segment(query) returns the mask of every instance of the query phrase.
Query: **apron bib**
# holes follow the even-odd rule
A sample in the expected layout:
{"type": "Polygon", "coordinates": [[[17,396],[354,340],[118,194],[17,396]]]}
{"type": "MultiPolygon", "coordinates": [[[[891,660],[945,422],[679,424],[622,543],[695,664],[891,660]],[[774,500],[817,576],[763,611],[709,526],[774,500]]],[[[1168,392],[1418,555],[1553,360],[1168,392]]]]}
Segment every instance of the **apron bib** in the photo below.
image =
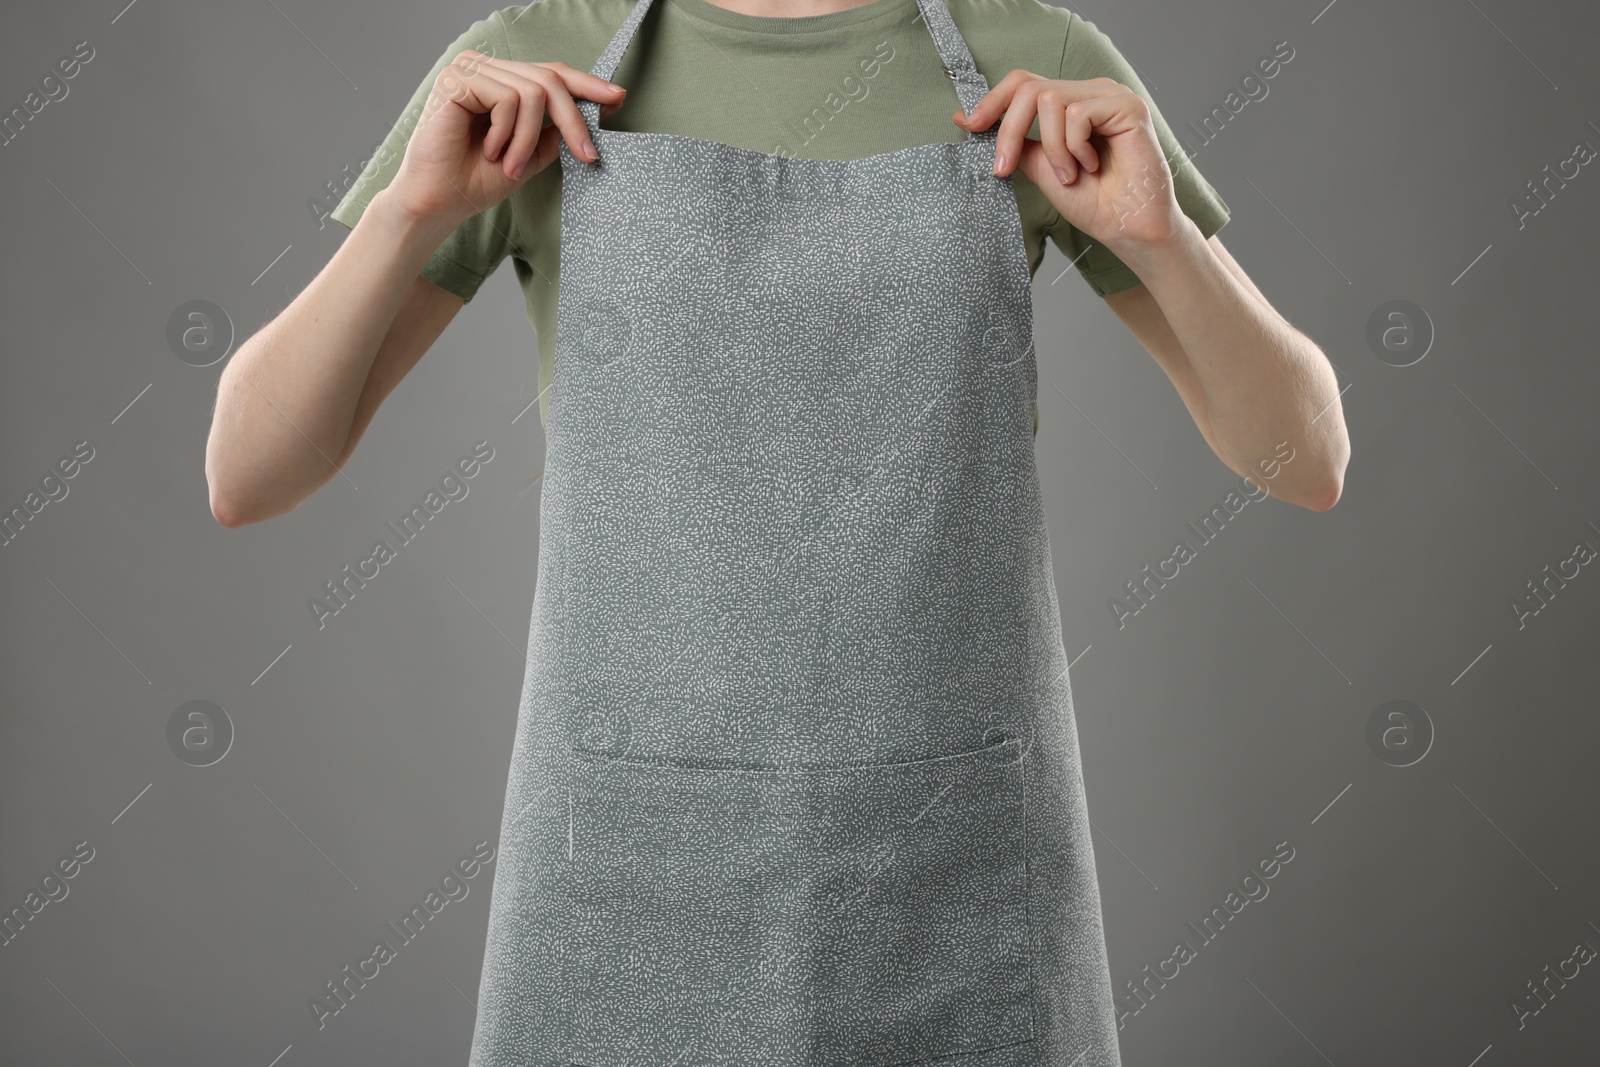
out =
{"type": "MultiPolygon", "coordinates": [[[[563,144],[558,338],[548,421],[537,581],[471,1059],[473,1067],[884,1067],[961,1054],[949,1067],[1118,1067],[1115,1019],[1047,533],[1033,457],[1034,365],[1030,273],[1011,179],[994,176],[995,130],[850,161],[786,158],[685,136],[600,129],[598,104],[578,101],[600,159],[581,161],[563,144]]],[[[968,112],[989,89],[942,0],[916,0],[961,107],[968,112]]],[[[653,0],[638,0],[592,70],[609,79],[653,0]]]]}

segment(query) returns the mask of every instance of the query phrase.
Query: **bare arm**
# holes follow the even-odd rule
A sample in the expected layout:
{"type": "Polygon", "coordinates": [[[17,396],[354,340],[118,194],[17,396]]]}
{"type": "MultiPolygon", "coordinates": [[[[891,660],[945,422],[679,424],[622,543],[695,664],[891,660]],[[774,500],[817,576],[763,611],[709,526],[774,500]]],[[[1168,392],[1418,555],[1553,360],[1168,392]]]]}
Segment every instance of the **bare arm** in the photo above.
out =
{"type": "MultiPolygon", "coordinates": [[[[1225,465],[1242,476],[1251,476],[1272,494],[1315,510],[1325,510],[1337,502],[1342,480],[1343,459],[1330,496],[1323,481],[1312,470],[1309,487],[1303,489],[1291,475],[1299,475],[1292,462],[1277,471],[1269,481],[1255,465],[1271,456],[1271,450],[1252,457],[1231,456],[1214,429],[1205,384],[1149,285],[1142,284],[1104,298],[1106,302],[1167,374],[1208,444],[1225,465]]],[[[1304,359],[1309,373],[1321,379],[1314,388],[1334,391],[1334,398],[1309,415],[1308,426],[1322,428],[1323,446],[1346,458],[1350,450],[1337,397],[1337,385],[1318,348],[1290,358],[1304,359]]],[[[1231,277],[1258,303],[1270,323],[1279,322],[1268,301],[1224,247],[1215,234],[1205,244],[1231,277]]],[[[1298,456],[1306,446],[1304,432],[1298,442],[1292,438],[1294,427],[1263,427],[1270,434],[1275,428],[1286,434],[1269,443],[1286,440],[1298,456]]],[[[1297,335],[1287,325],[1269,326],[1267,336],[1278,335],[1282,344],[1293,346],[1297,335]]],[[[1254,410],[1263,414],[1282,407],[1273,403],[1256,401],[1254,410]]],[[[1224,390],[1233,379],[1249,386],[1251,377],[1224,379],[1224,390]]],[[[1249,397],[1232,401],[1235,407],[1250,407],[1249,397]]]]}
{"type": "Polygon", "coordinates": [[[289,305],[241,346],[222,373],[205,462],[213,515],[229,528],[264,520],[292,510],[334,476],[348,458],[379,404],[435,341],[465,302],[417,274],[449,230],[396,210],[386,190],[377,194],[350,234],[325,267],[289,305]]]}
{"type": "Polygon", "coordinates": [[[1214,237],[1207,240],[1175,201],[1173,176],[1156,133],[1150,103],[1126,85],[1108,78],[1053,80],[1016,69],[1001,79],[967,116],[958,110],[951,118],[965,130],[986,130],[998,120],[995,173],[1022,172],[1035,183],[1068,222],[1113,252],[1144,283],[1111,305],[1168,373],[1212,449],[1237,474],[1271,477],[1271,494],[1311,510],[1325,511],[1339,499],[1350,452],[1335,373],[1321,349],[1277,312],[1214,237]],[[1026,137],[1037,118],[1040,140],[1026,137]]]}
{"type": "Polygon", "coordinates": [[[1315,511],[1325,511],[1338,501],[1350,452],[1335,373],[1320,348],[1275,311],[1214,236],[1206,241],[1191,221],[1184,219],[1171,241],[1144,245],[1113,245],[1113,249],[1145,282],[1107,301],[1173,379],[1192,414],[1203,409],[1196,421],[1216,455],[1236,474],[1252,476],[1274,496],[1315,511]],[[1270,482],[1256,468],[1287,441],[1289,462],[1273,467],[1270,482]]]}
{"type": "Polygon", "coordinates": [[[382,401],[430,347],[465,302],[418,275],[438,246],[464,219],[501,201],[557,157],[563,136],[582,159],[596,158],[573,94],[600,101],[602,117],[620,106],[624,89],[562,63],[539,64],[500,60],[469,49],[440,70],[393,182],[374,196],[346,241],[304,291],[241,346],[221,375],[205,461],[212,514],[225,526],[234,527],[285,514],[338,474],[382,401]]]}

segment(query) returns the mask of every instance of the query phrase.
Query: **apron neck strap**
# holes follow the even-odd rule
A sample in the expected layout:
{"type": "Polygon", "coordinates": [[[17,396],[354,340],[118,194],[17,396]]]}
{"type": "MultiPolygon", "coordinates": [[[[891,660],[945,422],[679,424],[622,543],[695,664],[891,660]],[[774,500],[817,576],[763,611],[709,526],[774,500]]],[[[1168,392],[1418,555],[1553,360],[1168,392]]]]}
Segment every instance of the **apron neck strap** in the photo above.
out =
{"type": "Polygon", "coordinates": [[[931,34],[947,75],[953,80],[958,100],[964,112],[969,113],[990,89],[989,83],[976,66],[965,39],[955,24],[946,5],[946,0],[916,0],[922,20],[931,34]]]}
{"type": "MultiPolygon", "coordinates": [[[[945,0],[915,0],[921,20],[929,31],[946,73],[953,81],[958,100],[964,112],[969,113],[989,90],[988,81],[976,67],[966,42],[950,15],[945,0]]],[[[592,74],[606,80],[610,80],[654,0],[636,0],[635,4],[591,69],[592,74]]],[[[599,103],[581,98],[575,101],[591,131],[599,128],[599,103]]],[[[992,127],[987,133],[992,137],[996,129],[992,127]]]]}

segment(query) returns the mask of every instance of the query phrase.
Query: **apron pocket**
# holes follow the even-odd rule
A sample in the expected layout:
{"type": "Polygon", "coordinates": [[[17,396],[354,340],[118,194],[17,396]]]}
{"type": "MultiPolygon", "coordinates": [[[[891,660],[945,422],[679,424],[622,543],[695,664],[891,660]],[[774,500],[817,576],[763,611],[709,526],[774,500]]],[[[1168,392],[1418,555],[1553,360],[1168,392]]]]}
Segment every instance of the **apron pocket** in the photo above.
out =
{"type": "Polygon", "coordinates": [[[571,1009],[571,1063],[585,1067],[884,1067],[1032,1039],[1033,1029],[1021,741],[1014,738],[966,753],[910,762],[787,772],[687,768],[572,753],[568,856],[563,892],[568,917],[563,998],[571,1009]]]}

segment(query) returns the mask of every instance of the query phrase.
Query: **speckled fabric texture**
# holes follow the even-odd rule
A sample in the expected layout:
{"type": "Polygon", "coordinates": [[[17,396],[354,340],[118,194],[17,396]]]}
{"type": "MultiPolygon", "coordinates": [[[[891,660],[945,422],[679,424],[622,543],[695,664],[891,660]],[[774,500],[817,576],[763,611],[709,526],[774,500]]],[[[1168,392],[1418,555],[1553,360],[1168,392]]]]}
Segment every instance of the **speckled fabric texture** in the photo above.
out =
{"type": "MultiPolygon", "coordinates": [[[[581,104],[601,158],[591,165],[562,148],[561,286],[535,597],[471,1059],[472,1067],[878,1067],[934,1060],[947,1067],[1119,1067],[1115,1023],[1073,710],[1031,435],[1036,389],[1029,273],[1011,179],[993,176],[994,132],[847,161],[780,158],[694,137],[599,130],[597,107],[581,104]]],[[[917,0],[963,108],[988,90],[942,0],[917,0]]],[[[652,2],[639,0],[593,70],[608,77],[652,2]]]]}

